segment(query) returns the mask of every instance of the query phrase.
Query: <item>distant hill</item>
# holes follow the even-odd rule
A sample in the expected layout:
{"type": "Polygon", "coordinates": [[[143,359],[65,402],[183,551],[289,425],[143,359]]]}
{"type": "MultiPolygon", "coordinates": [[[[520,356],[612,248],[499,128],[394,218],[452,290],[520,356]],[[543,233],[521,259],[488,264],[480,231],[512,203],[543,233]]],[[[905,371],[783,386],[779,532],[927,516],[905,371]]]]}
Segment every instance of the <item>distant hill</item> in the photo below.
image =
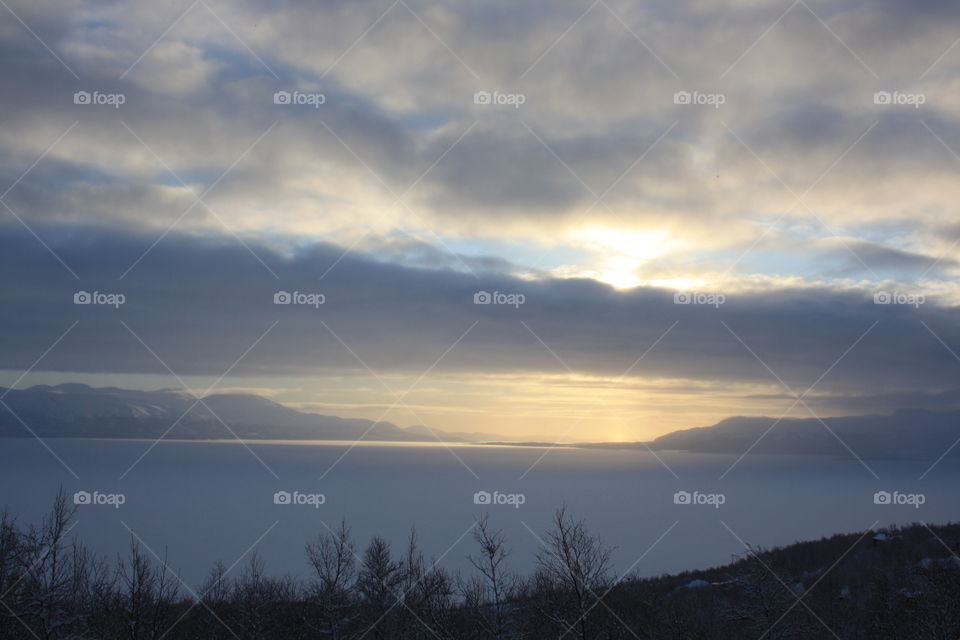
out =
{"type": "MultiPolygon", "coordinates": [[[[678,450],[698,452],[741,454],[753,445],[752,452],[765,453],[827,455],[850,455],[847,447],[862,458],[896,458],[937,459],[960,440],[960,411],[939,412],[920,409],[902,409],[890,415],[875,415],[823,418],[823,422],[814,418],[804,419],[784,419],[772,427],[777,419],[766,417],[730,417],[712,426],[674,431],[646,444],[654,450],[678,450]]],[[[950,453],[960,455],[960,445],[950,453]]]]}
{"type": "MultiPolygon", "coordinates": [[[[601,442],[566,444],[562,446],[595,449],[629,449],[663,451],[678,451],[740,455],[748,450],[752,453],[839,456],[850,457],[851,451],[861,458],[872,458],[935,460],[941,457],[960,457],[960,411],[939,412],[921,409],[902,409],[890,415],[876,415],[837,417],[780,420],[770,417],[729,417],[711,426],[674,431],[647,442],[601,442]]],[[[489,444],[541,447],[554,445],[549,442],[494,442],[489,444]]]]}
{"type": "Polygon", "coordinates": [[[392,423],[335,417],[299,411],[254,394],[212,394],[204,398],[204,403],[197,403],[194,397],[180,390],[139,391],[114,388],[95,388],[82,384],[64,384],[55,386],[40,385],[21,390],[0,389],[0,394],[7,393],[3,400],[15,414],[0,405],[0,437],[30,436],[30,432],[20,420],[41,437],[155,438],[170,430],[167,437],[174,439],[233,439],[232,431],[243,439],[356,440],[362,436],[369,441],[436,442],[438,438],[451,442],[491,439],[490,434],[465,434],[430,429],[421,425],[403,428],[392,423]]]}
{"type": "Polygon", "coordinates": [[[619,616],[646,633],[646,638],[722,638],[726,639],[787,638],[899,639],[960,638],[960,525],[916,525],[839,535],[772,549],[753,548],[726,566],[661,577],[626,579],[610,593],[613,609],[619,605],[626,613],[619,616]]]}

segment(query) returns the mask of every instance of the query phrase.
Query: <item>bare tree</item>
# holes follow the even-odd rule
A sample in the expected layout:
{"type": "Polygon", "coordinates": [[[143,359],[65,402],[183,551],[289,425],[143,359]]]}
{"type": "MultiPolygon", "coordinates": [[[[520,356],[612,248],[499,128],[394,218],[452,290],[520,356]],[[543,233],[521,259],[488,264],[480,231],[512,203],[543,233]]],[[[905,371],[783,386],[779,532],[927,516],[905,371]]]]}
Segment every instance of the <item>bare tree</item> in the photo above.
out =
{"type": "Polygon", "coordinates": [[[599,636],[599,625],[605,617],[597,609],[601,603],[600,599],[611,583],[611,559],[612,549],[607,547],[587,530],[584,520],[576,521],[566,515],[566,508],[562,507],[556,511],[554,518],[554,528],[546,534],[545,548],[537,556],[538,571],[536,578],[538,590],[548,596],[549,602],[543,609],[550,619],[561,627],[564,633],[574,632],[583,640],[599,636]]]}
{"type": "Polygon", "coordinates": [[[13,607],[17,606],[17,588],[25,577],[30,563],[25,559],[30,552],[17,526],[15,519],[5,509],[0,515],[0,600],[4,603],[0,608],[0,636],[5,637],[12,635],[13,627],[19,624],[15,618],[16,612],[10,610],[11,605],[6,602],[11,602],[13,607]]]}
{"type": "Polygon", "coordinates": [[[71,557],[72,547],[66,543],[66,537],[72,527],[71,523],[77,508],[68,505],[66,492],[61,488],[56,495],[52,509],[43,521],[39,528],[33,527],[23,536],[20,558],[20,611],[15,612],[17,617],[29,623],[32,634],[43,640],[53,640],[71,637],[82,624],[83,613],[75,609],[73,595],[73,568],[71,557]]]}
{"type": "Polygon", "coordinates": [[[402,563],[393,560],[389,543],[379,536],[374,536],[365,550],[357,582],[357,589],[363,609],[363,620],[368,637],[382,639],[391,637],[396,626],[395,610],[399,602],[400,591],[403,578],[402,563]]]}
{"type": "Polygon", "coordinates": [[[296,590],[289,580],[267,577],[264,560],[254,551],[240,577],[234,582],[231,600],[234,606],[226,623],[232,627],[236,624],[235,631],[240,631],[247,638],[259,640],[267,638],[282,637],[277,620],[289,621],[289,616],[283,616],[284,611],[291,609],[290,605],[297,597],[296,590]]]}
{"type": "Polygon", "coordinates": [[[741,565],[733,581],[739,588],[739,596],[727,614],[728,618],[737,622],[758,635],[763,634],[772,640],[805,637],[813,630],[809,620],[803,614],[805,608],[797,604],[797,596],[783,579],[771,568],[769,554],[760,548],[747,546],[747,552],[743,558],[747,561],[741,565]]]}
{"type": "Polygon", "coordinates": [[[203,584],[200,589],[199,594],[204,603],[211,607],[221,606],[228,601],[230,594],[230,582],[226,575],[227,569],[222,560],[217,560],[208,574],[207,580],[203,584]]]}
{"type": "Polygon", "coordinates": [[[120,587],[121,613],[125,622],[125,637],[129,640],[156,640],[162,636],[171,622],[171,610],[178,591],[176,579],[167,569],[168,559],[165,551],[161,566],[156,566],[142,551],[138,542],[131,538],[129,561],[119,558],[117,572],[120,587]]]}
{"type": "Polygon", "coordinates": [[[491,530],[488,520],[488,515],[484,514],[477,521],[473,536],[479,547],[479,555],[468,555],[468,560],[481,576],[466,584],[463,589],[465,600],[471,610],[475,611],[476,617],[483,630],[485,637],[501,640],[507,637],[507,625],[508,601],[515,593],[517,582],[515,575],[507,570],[504,563],[510,553],[506,548],[502,530],[491,530]]]}
{"type": "Polygon", "coordinates": [[[427,566],[423,554],[419,548],[415,529],[411,529],[402,570],[401,591],[402,609],[399,613],[405,638],[434,638],[438,636],[438,631],[447,626],[447,617],[451,608],[452,580],[447,572],[433,564],[427,566]]]}
{"type": "Polygon", "coordinates": [[[312,603],[316,605],[319,620],[314,624],[312,616],[308,616],[308,625],[333,640],[347,637],[347,629],[355,616],[351,596],[357,577],[355,548],[350,529],[342,520],[337,531],[319,535],[316,542],[306,544],[306,553],[310,564],[313,569],[315,578],[308,592],[312,603]]]}
{"type": "Polygon", "coordinates": [[[215,640],[232,638],[230,632],[220,621],[231,618],[233,585],[227,574],[227,568],[221,560],[217,560],[198,592],[200,604],[192,610],[195,614],[192,620],[196,636],[215,640]]]}

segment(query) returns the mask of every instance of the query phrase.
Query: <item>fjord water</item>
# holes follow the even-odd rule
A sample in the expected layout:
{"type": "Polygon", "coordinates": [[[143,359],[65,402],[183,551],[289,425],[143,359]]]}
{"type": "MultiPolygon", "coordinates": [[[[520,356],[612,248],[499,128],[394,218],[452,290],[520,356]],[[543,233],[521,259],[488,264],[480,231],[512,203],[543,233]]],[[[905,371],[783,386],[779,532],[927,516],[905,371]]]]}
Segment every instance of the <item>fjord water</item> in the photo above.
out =
{"type": "Polygon", "coordinates": [[[254,544],[272,574],[306,575],[303,545],[346,519],[361,549],[371,535],[385,536],[400,554],[412,526],[428,558],[441,558],[440,564],[451,569],[467,569],[466,555],[475,549],[468,533],[476,515],[488,512],[491,524],[505,531],[514,569],[529,570],[554,510],[564,504],[574,517],[585,519],[591,530],[615,548],[617,571],[651,575],[722,564],[744,551],[743,543],[771,546],[896,523],[957,521],[960,517],[960,505],[955,496],[960,466],[946,459],[920,479],[933,462],[748,455],[721,479],[737,456],[660,452],[663,463],[647,451],[462,445],[310,443],[165,442],[51,439],[46,442],[62,463],[35,439],[0,439],[0,501],[24,523],[39,521],[61,485],[71,498],[76,491],[123,494],[123,505],[80,505],[73,532],[95,551],[113,558],[128,551],[132,532],[158,555],[168,554],[169,564],[191,586],[201,582],[216,559],[230,566],[254,544]],[[874,493],[923,494],[923,505],[875,504],[874,493]],[[324,495],[324,504],[274,504],[275,492],[324,495]],[[475,504],[474,493],[523,494],[523,504],[475,504]],[[675,504],[674,495],[680,490],[701,497],[722,493],[724,504],[675,504]]]}

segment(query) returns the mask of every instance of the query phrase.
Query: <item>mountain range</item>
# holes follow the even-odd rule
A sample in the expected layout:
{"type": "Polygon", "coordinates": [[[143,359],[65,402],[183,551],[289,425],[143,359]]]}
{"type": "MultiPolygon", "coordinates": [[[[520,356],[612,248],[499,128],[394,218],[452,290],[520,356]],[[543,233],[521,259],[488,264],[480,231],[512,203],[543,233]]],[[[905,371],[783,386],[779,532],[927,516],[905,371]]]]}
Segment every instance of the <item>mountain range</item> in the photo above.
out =
{"type": "MultiPolygon", "coordinates": [[[[416,425],[403,428],[391,423],[338,417],[300,411],[255,394],[237,393],[210,394],[199,403],[194,396],[180,390],[145,391],[94,387],[73,383],[54,386],[41,385],[23,389],[0,389],[0,437],[30,436],[31,432],[42,437],[142,438],[201,439],[351,440],[414,442],[492,442],[503,437],[485,433],[452,432],[416,425]]],[[[753,453],[857,456],[864,458],[898,458],[935,459],[946,453],[960,455],[960,410],[901,409],[892,414],[814,418],[729,417],[711,426],[674,431],[647,442],[619,443],[583,443],[572,446],[592,448],[633,448],[727,454],[753,453]]],[[[552,444],[507,442],[503,444],[552,444]]]]}
{"type": "Polygon", "coordinates": [[[755,453],[790,453],[824,455],[850,455],[851,451],[864,458],[921,458],[938,457],[948,451],[960,453],[957,446],[960,435],[960,411],[935,411],[923,409],[901,409],[889,415],[870,415],[776,420],[771,418],[730,417],[712,426],[675,431],[649,442],[652,449],[696,451],[722,453],[743,453],[750,446],[755,453]]]}
{"type": "Polygon", "coordinates": [[[31,431],[40,437],[157,438],[169,431],[166,436],[172,439],[224,439],[355,440],[363,436],[367,441],[448,442],[475,441],[493,438],[490,434],[460,433],[436,430],[420,425],[403,428],[388,422],[344,418],[299,411],[255,394],[229,393],[206,395],[200,403],[194,396],[179,390],[138,391],[115,388],[95,388],[82,384],[71,383],[54,386],[40,385],[21,390],[0,388],[0,396],[9,409],[0,404],[0,437],[29,436],[31,431]]]}

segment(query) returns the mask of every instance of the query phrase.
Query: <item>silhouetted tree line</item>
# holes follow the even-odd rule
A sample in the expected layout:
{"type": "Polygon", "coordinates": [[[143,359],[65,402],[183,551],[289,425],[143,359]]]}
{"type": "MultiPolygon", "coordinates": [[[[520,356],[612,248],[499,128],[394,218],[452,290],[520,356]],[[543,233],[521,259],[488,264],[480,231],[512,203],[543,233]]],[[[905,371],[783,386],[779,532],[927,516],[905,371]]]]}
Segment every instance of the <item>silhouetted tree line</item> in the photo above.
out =
{"type": "Polygon", "coordinates": [[[378,536],[359,549],[346,523],[323,533],[304,547],[310,570],[308,580],[271,576],[255,552],[235,571],[218,562],[199,588],[186,587],[162,559],[133,539],[127,555],[111,563],[90,553],[70,532],[74,509],[62,491],[41,524],[23,527],[7,513],[0,514],[0,639],[76,639],[172,640],[423,639],[737,639],[744,638],[957,639],[960,632],[960,525],[918,526],[867,533],[841,535],[770,550],[750,549],[729,566],[656,578],[616,577],[611,562],[611,550],[563,509],[557,511],[532,575],[520,576],[508,566],[509,551],[504,536],[481,516],[473,530],[475,547],[468,557],[475,570],[466,576],[451,573],[424,558],[413,533],[400,553],[378,536]]]}

